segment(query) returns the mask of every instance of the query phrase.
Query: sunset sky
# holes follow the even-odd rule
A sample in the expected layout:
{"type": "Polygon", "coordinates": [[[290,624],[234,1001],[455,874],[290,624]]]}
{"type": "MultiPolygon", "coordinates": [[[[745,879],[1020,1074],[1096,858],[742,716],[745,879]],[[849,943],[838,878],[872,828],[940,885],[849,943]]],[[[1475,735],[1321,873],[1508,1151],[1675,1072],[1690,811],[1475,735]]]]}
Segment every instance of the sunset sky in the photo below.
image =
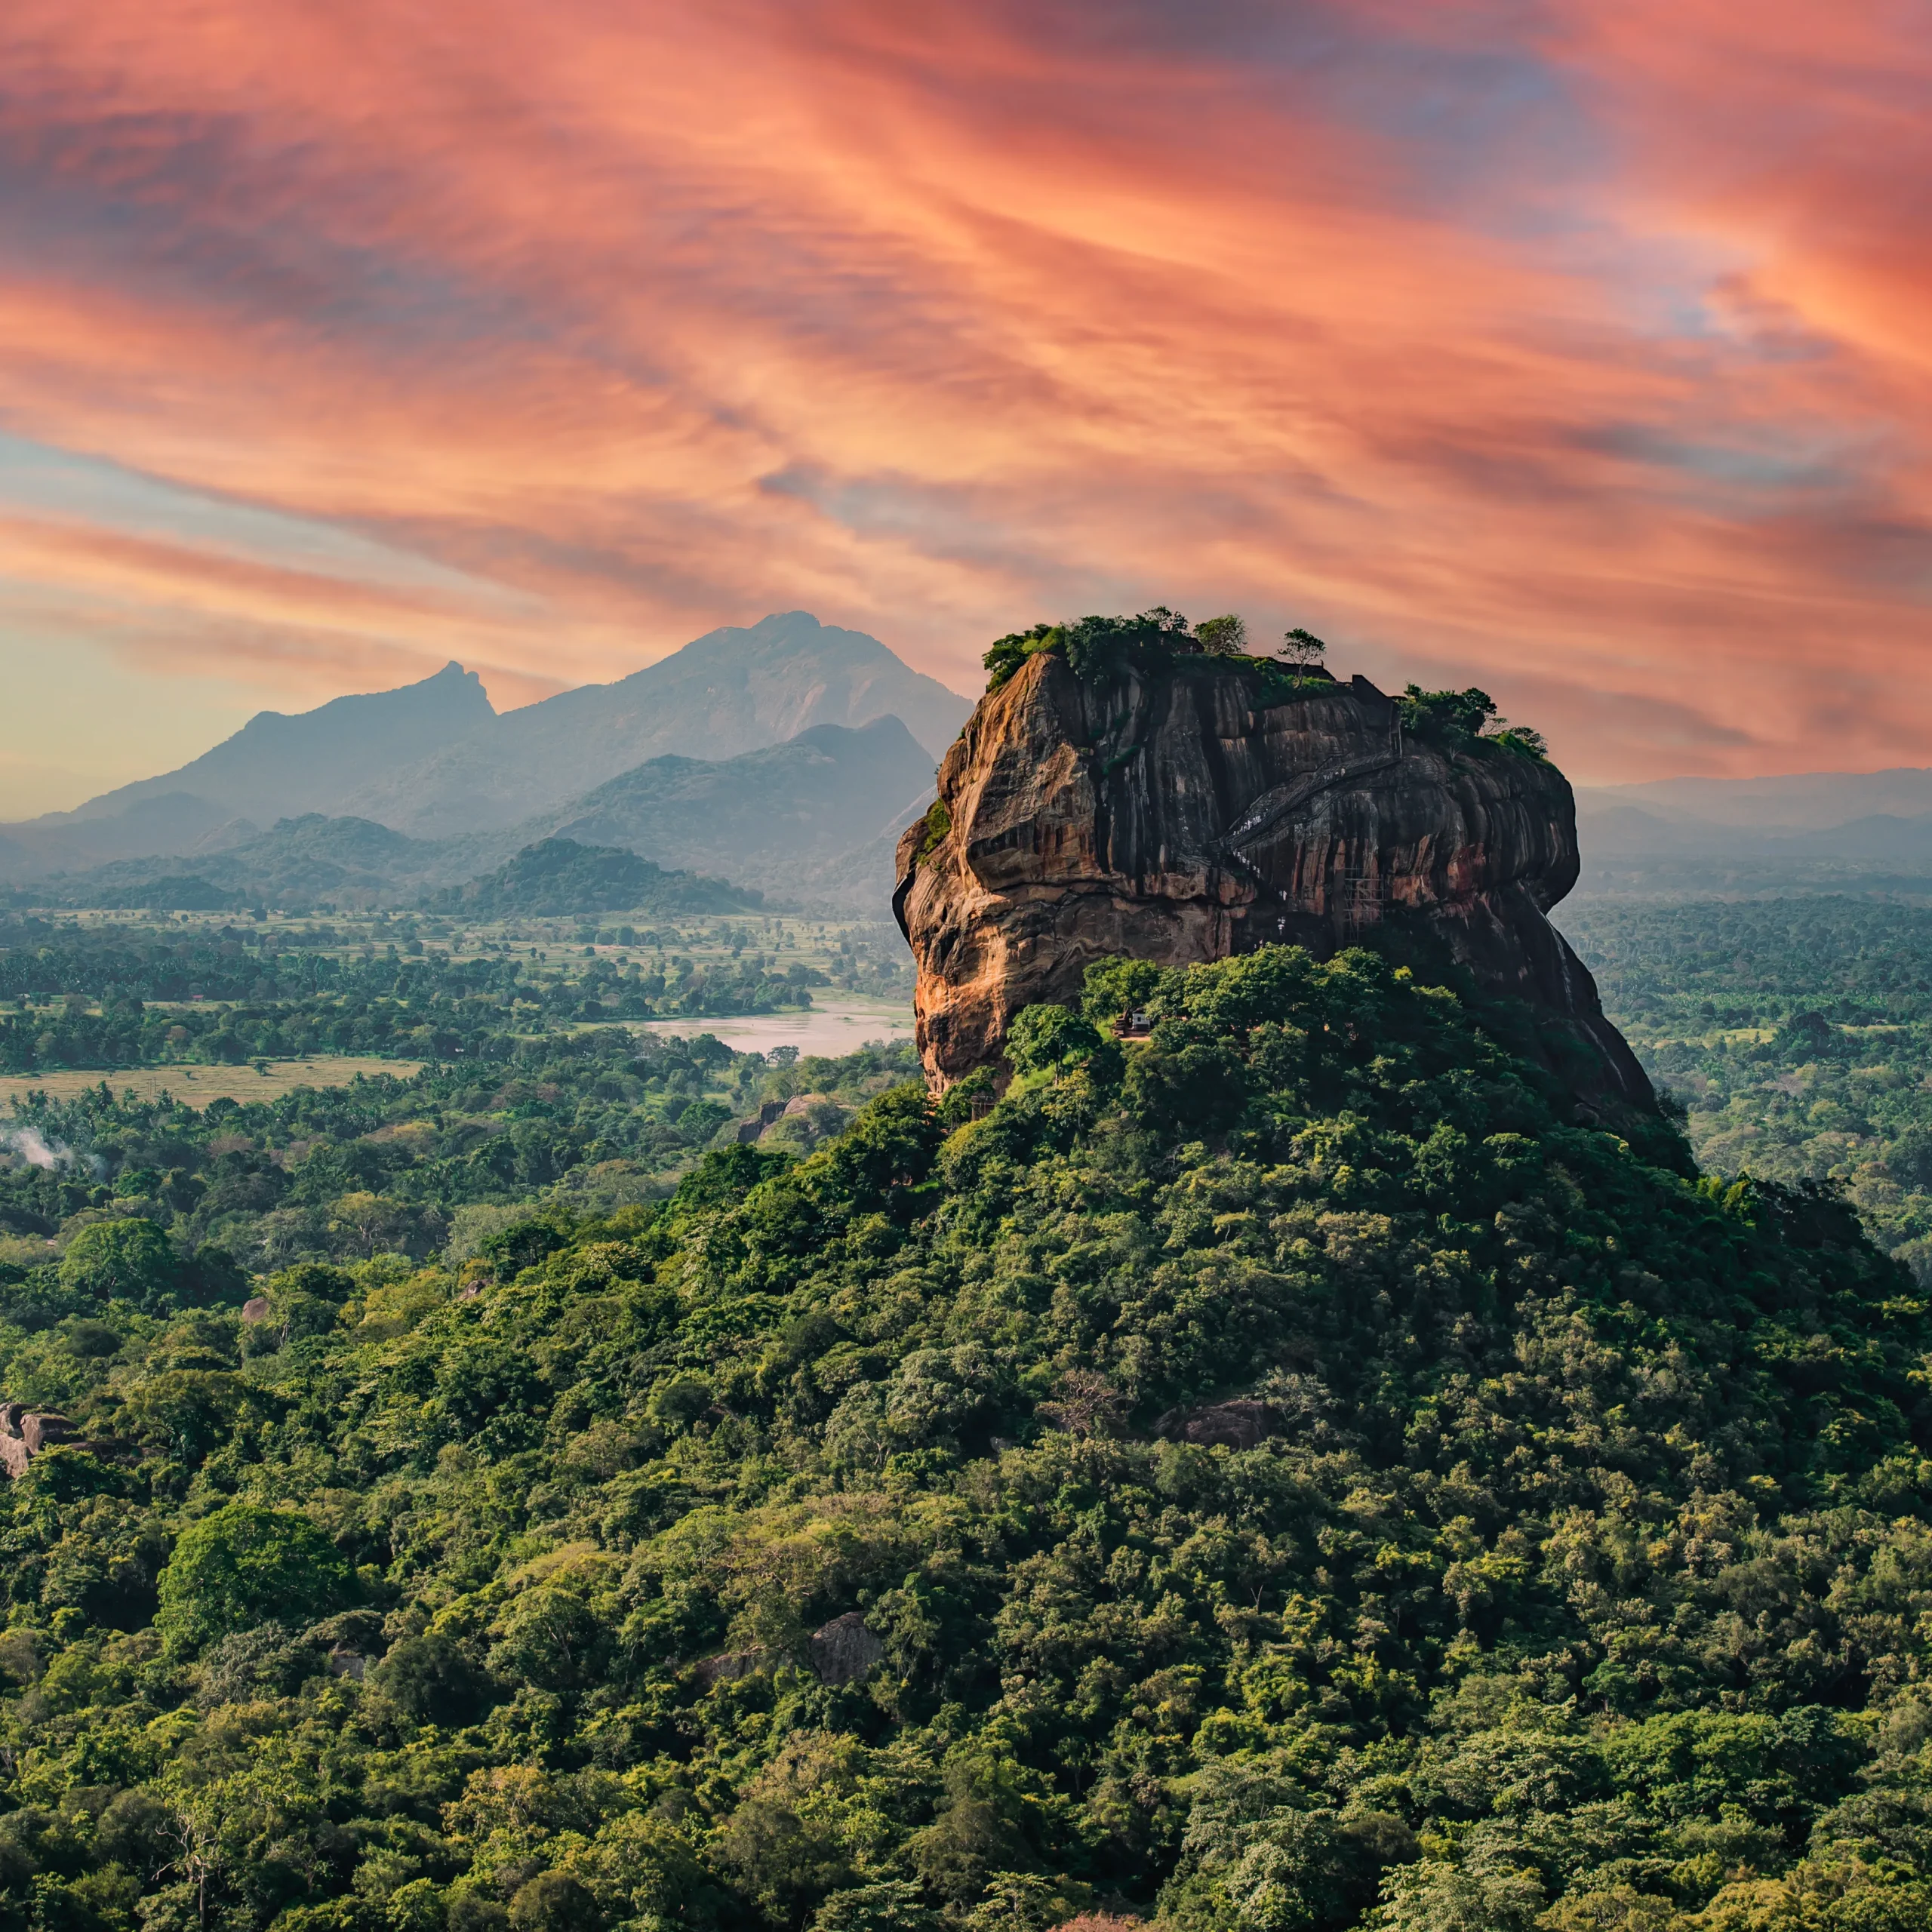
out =
{"type": "Polygon", "coordinates": [[[459,657],[504,706],[632,670],[709,628],[797,607],[867,631],[964,691],[992,637],[1039,618],[1167,603],[1197,617],[1238,608],[1263,635],[1302,623],[1380,682],[1482,683],[1582,780],[1932,764],[1932,4],[1254,0],[8,0],[0,12],[0,660],[11,700],[0,762],[0,813],[56,808],[201,751],[252,712],[411,681],[459,657]]]}

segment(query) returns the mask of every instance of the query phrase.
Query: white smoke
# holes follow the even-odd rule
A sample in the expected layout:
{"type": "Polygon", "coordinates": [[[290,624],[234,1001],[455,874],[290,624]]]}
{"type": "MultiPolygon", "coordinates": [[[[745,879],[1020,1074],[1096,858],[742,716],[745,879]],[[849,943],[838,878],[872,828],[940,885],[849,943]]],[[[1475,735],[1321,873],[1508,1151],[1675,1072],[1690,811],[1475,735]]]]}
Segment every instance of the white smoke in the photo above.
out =
{"type": "Polygon", "coordinates": [[[57,1140],[50,1143],[35,1127],[29,1126],[0,1131],[0,1148],[17,1153],[32,1166],[52,1171],[74,1163],[76,1157],[72,1149],[57,1140]]]}

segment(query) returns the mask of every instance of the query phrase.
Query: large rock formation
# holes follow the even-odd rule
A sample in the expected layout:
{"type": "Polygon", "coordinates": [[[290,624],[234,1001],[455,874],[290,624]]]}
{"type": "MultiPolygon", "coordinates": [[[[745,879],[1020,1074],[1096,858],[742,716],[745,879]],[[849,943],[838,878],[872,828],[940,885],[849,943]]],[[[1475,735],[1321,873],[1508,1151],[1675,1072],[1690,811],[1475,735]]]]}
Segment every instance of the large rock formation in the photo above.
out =
{"type": "Polygon", "coordinates": [[[1626,1044],[1602,1014],[1593,980],[1545,915],[1574,883],[1579,867],[1572,791],[1560,771],[1529,753],[1493,744],[1438,745],[1404,731],[1401,706],[1361,677],[1346,686],[1324,678],[1291,693],[1253,662],[1179,656],[1167,668],[1079,678],[1058,654],[1041,653],[983,700],[940,767],[937,804],[900,839],[895,908],[917,961],[916,1035],[929,1078],[939,1087],[999,1057],[1009,1019],[1029,1003],[1075,1001],[1090,962],[1122,953],[1173,965],[1211,961],[1274,941],[1300,943],[1325,956],[1407,909],[1490,989],[1519,995],[1537,1011],[1545,1053],[1583,1095],[1650,1106],[1652,1091],[1626,1044]]]}

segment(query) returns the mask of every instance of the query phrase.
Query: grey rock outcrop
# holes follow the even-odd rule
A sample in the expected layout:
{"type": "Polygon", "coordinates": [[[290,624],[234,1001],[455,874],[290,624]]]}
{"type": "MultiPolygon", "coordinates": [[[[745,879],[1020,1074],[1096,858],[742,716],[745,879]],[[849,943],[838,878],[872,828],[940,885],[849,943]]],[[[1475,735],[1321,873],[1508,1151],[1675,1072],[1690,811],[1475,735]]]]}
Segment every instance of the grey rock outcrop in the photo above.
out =
{"type": "Polygon", "coordinates": [[[860,1613],[852,1611],[831,1620],[811,1635],[808,1645],[811,1663],[821,1680],[829,1684],[840,1684],[863,1679],[885,1655],[884,1644],[868,1629],[860,1613]]]}
{"type": "Polygon", "coordinates": [[[0,1401],[0,1468],[15,1481],[26,1475],[32,1460],[49,1448],[60,1445],[105,1457],[125,1456],[131,1453],[131,1444],[109,1438],[85,1439],[77,1437],[69,1417],[53,1411],[38,1411],[17,1401],[0,1401]]]}
{"type": "Polygon", "coordinates": [[[1241,1398],[1189,1410],[1170,1411],[1157,1419],[1156,1430],[1168,1439],[1206,1446],[1223,1445],[1238,1450],[1250,1450],[1280,1430],[1281,1418],[1274,1404],[1254,1398],[1241,1398]]]}

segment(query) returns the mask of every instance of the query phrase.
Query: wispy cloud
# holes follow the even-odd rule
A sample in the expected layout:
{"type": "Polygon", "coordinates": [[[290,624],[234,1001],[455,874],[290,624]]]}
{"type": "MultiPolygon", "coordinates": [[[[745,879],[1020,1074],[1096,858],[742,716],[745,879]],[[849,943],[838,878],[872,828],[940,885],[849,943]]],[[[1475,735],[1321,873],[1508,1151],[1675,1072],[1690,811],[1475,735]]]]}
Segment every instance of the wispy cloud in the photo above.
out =
{"type": "Polygon", "coordinates": [[[964,688],[986,638],[1039,615],[1149,600],[1313,624],[1375,675],[1481,681],[1589,777],[1923,761],[1932,695],[1916,674],[1932,582],[1925,98],[1932,49],[1925,9],[1491,0],[1269,7],[1251,0],[901,7],[878,0],[728,0],[709,6],[478,0],[424,11],[269,0],[15,0],[0,18],[0,423],[36,456],[0,465],[0,553],[38,619],[192,675],[284,677],[305,693],[413,676],[454,654],[526,691],[622,673],[709,626],[796,605],[869,629],[964,688]]]}

